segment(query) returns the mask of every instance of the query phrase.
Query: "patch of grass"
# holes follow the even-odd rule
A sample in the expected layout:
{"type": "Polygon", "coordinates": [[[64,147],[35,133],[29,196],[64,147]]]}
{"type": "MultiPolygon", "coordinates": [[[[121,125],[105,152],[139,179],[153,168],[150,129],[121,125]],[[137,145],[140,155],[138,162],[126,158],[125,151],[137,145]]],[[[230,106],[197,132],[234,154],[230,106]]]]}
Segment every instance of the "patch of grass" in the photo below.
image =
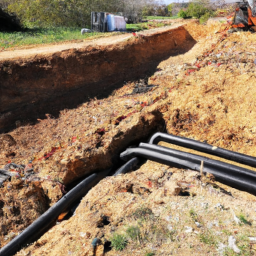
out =
{"type": "Polygon", "coordinates": [[[194,209],[190,209],[189,214],[191,218],[195,221],[197,221],[198,217],[198,216],[194,209]]]}
{"type": "Polygon", "coordinates": [[[104,35],[105,33],[94,32],[81,35],[81,28],[74,28],[56,27],[54,28],[38,28],[28,29],[24,31],[20,32],[0,32],[0,48],[6,49],[13,47],[29,45],[44,44],[59,42],[65,41],[80,40],[91,37],[104,35]]]}
{"type": "Polygon", "coordinates": [[[131,226],[127,228],[126,232],[129,238],[130,237],[132,241],[136,240],[140,240],[140,236],[141,238],[140,233],[141,235],[140,228],[137,226],[131,226]]]}
{"type": "Polygon", "coordinates": [[[154,256],[156,254],[153,252],[148,252],[144,255],[147,256],[154,256]]]}
{"type": "Polygon", "coordinates": [[[144,18],[148,20],[163,19],[171,19],[180,18],[177,16],[168,17],[164,16],[148,16],[144,18]]]}
{"type": "Polygon", "coordinates": [[[215,236],[209,231],[207,231],[201,234],[199,234],[199,237],[200,241],[206,244],[211,245],[215,245],[216,247],[217,243],[216,236],[215,236]]]}
{"type": "Polygon", "coordinates": [[[246,219],[244,215],[242,214],[241,213],[238,217],[240,221],[244,224],[248,225],[252,225],[250,224],[252,223],[247,220],[246,219]]]}
{"type": "Polygon", "coordinates": [[[111,244],[112,247],[117,251],[121,251],[127,246],[128,242],[126,236],[121,234],[114,233],[112,237],[110,238],[111,244]]]}
{"type": "Polygon", "coordinates": [[[143,206],[139,208],[138,208],[133,212],[132,216],[136,219],[141,219],[143,220],[155,218],[154,217],[152,210],[149,208],[143,206]]]}

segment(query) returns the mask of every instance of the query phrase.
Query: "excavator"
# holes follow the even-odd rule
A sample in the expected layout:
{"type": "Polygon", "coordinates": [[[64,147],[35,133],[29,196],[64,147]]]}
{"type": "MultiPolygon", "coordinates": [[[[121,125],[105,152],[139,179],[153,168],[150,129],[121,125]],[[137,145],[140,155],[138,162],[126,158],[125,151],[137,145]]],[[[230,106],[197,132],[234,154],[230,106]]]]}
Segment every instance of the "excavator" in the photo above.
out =
{"type": "Polygon", "coordinates": [[[254,0],[244,0],[243,2],[239,2],[238,5],[238,6],[235,10],[235,14],[233,18],[233,22],[232,22],[230,31],[228,32],[234,32],[244,30],[249,30],[253,32],[256,32],[256,1],[254,0]]]}

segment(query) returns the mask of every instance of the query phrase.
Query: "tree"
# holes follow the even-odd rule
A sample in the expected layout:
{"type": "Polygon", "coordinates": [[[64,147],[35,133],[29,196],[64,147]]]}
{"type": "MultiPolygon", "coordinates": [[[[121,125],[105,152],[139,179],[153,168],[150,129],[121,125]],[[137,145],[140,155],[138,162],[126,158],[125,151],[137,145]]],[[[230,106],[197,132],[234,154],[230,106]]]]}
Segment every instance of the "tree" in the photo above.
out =
{"type": "MultiPolygon", "coordinates": [[[[46,26],[79,26],[83,27],[85,26],[89,27],[90,23],[91,11],[100,11],[109,12],[113,13],[120,12],[124,13],[125,15],[141,13],[144,7],[152,4],[153,0],[128,0],[130,1],[122,0],[50,0],[9,0],[8,11],[16,13],[23,23],[27,25],[46,26]]],[[[6,1],[8,0],[1,0],[6,1]]]]}

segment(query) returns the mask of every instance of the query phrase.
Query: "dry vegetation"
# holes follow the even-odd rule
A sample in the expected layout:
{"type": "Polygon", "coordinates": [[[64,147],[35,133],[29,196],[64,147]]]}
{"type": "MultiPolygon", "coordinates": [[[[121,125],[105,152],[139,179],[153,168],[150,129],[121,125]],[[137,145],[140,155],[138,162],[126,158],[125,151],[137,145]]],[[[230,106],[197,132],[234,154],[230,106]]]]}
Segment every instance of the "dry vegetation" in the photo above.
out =
{"type": "MultiPolygon", "coordinates": [[[[106,99],[93,99],[75,109],[62,111],[58,119],[48,117],[35,125],[20,127],[9,133],[10,137],[1,144],[0,166],[4,166],[8,161],[27,164],[31,159],[41,186],[51,205],[61,196],[60,182],[68,183],[85,174],[111,166],[111,158],[131,143],[148,136],[154,131],[166,128],[167,132],[204,141],[217,146],[255,156],[256,142],[255,138],[256,126],[255,99],[256,95],[255,58],[256,35],[244,32],[229,35],[226,31],[226,25],[220,23],[203,26],[193,22],[186,25],[186,29],[199,42],[193,49],[185,54],[172,57],[160,63],[157,71],[148,80],[148,85],[157,85],[146,93],[132,94],[135,83],[129,82],[106,99]],[[45,184],[51,183],[51,187],[45,184]]],[[[78,208],[74,217],[53,228],[38,241],[16,255],[59,255],[60,250],[65,255],[93,255],[91,245],[93,239],[97,237],[106,246],[110,240],[114,248],[106,254],[109,255],[137,255],[255,255],[254,247],[248,237],[256,237],[255,230],[256,221],[255,206],[255,197],[217,183],[194,172],[172,168],[147,161],[137,172],[106,179],[89,192],[78,208]],[[228,247],[235,237],[238,250],[228,247]],[[123,251],[117,252],[118,247],[123,251]]],[[[99,255],[104,250],[104,246],[99,244],[97,248],[99,255]]],[[[10,239],[5,235],[1,238],[3,244],[10,239]]],[[[0,196],[0,201],[7,205],[7,199],[0,196]]],[[[1,196],[6,188],[6,183],[1,190],[1,196]]]]}

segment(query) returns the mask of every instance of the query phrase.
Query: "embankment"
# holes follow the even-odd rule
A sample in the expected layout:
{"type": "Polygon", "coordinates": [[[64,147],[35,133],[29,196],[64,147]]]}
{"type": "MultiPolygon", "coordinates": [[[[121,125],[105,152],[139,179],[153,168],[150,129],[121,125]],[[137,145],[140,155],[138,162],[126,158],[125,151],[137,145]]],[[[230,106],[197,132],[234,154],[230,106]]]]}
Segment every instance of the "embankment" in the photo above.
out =
{"type": "Polygon", "coordinates": [[[58,115],[59,111],[65,108],[72,108],[93,97],[100,97],[106,95],[116,86],[124,81],[137,79],[155,70],[159,62],[172,55],[176,55],[188,51],[196,42],[190,35],[183,26],[175,26],[166,28],[132,36],[120,42],[104,45],[88,45],[83,47],[64,50],[53,53],[40,54],[27,57],[22,56],[0,61],[0,132],[8,131],[13,128],[18,124],[44,117],[46,112],[53,115],[58,115]]]}

